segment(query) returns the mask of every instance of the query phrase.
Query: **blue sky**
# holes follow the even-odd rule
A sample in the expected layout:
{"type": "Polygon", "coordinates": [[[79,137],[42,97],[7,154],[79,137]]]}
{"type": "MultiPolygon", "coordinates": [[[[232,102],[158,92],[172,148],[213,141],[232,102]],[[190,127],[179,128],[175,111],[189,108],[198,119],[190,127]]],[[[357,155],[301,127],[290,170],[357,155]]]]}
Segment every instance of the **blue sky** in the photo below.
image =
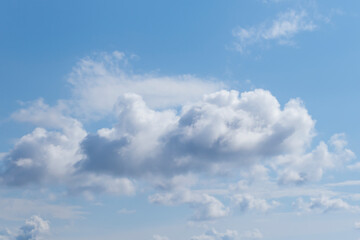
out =
{"type": "Polygon", "coordinates": [[[360,119],[357,109],[359,82],[360,29],[358,25],[360,5],[359,1],[271,0],[218,1],[83,1],[8,0],[0,2],[0,239],[95,239],[174,240],[313,239],[360,239],[359,168],[358,160],[360,139],[357,126],[360,119]]]}

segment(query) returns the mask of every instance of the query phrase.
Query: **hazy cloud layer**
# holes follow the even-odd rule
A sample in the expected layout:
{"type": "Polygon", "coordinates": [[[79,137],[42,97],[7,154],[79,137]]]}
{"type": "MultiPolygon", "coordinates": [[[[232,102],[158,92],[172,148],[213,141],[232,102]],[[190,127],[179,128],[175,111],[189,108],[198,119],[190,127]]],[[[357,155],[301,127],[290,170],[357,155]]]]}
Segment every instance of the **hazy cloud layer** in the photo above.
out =
{"type": "Polygon", "coordinates": [[[354,225],[355,230],[356,229],[360,229],[360,222],[355,222],[354,225]]]}
{"type": "Polygon", "coordinates": [[[226,230],[226,231],[222,233],[215,230],[216,229],[213,229],[209,230],[201,235],[191,237],[191,239],[189,240],[235,240],[238,235],[237,231],[231,230],[226,230]]]}
{"type": "Polygon", "coordinates": [[[27,217],[36,214],[43,216],[59,219],[68,220],[80,218],[84,215],[84,213],[79,206],[72,206],[62,205],[54,203],[48,203],[43,200],[35,200],[19,198],[8,198],[2,197],[0,200],[0,207],[2,210],[0,213],[0,218],[7,220],[22,220],[27,217]]]}
{"type": "Polygon", "coordinates": [[[241,234],[241,238],[239,238],[245,240],[262,239],[263,237],[263,235],[259,229],[255,228],[256,229],[245,231],[245,232],[241,234]]]}
{"type": "Polygon", "coordinates": [[[119,97],[126,93],[135,93],[142,96],[152,108],[163,108],[177,106],[200,99],[202,95],[219,90],[224,87],[224,83],[212,81],[211,79],[205,80],[192,75],[162,76],[155,72],[141,73],[134,72],[131,67],[131,59],[123,53],[116,51],[112,53],[101,53],[94,56],[81,59],[73,69],[68,80],[72,88],[73,97],[70,101],[71,108],[74,110],[74,114],[89,118],[98,118],[111,113],[119,97]]]}
{"type": "Polygon", "coordinates": [[[153,240],[169,240],[169,238],[165,236],[157,235],[153,235],[153,240]]]}
{"type": "Polygon", "coordinates": [[[229,213],[229,209],[224,206],[223,203],[214,197],[207,194],[202,194],[194,192],[187,190],[182,190],[180,191],[165,193],[161,194],[161,193],[156,194],[149,197],[150,202],[155,203],[166,205],[172,205],[187,204],[194,209],[194,213],[191,220],[200,221],[210,220],[227,216],[229,213]]]}

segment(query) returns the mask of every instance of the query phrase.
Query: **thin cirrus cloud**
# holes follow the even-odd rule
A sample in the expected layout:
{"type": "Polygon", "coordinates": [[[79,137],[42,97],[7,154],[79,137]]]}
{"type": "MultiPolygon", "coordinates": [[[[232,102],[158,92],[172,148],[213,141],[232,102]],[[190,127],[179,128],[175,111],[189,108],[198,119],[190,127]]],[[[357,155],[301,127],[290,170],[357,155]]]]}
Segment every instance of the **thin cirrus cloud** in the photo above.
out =
{"type": "Polygon", "coordinates": [[[200,235],[191,237],[190,240],[233,240],[237,239],[238,234],[237,231],[233,230],[227,230],[224,232],[219,232],[214,229],[212,229],[205,232],[205,233],[200,235]]]}
{"type": "Polygon", "coordinates": [[[85,214],[85,213],[80,206],[72,206],[53,203],[48,203],[44,200],[36,199],[10,198],[2,197],[0,200],[0,207],[2,210],[0,213],[0,219],[11,221],[18,221],[28,217],[34,214],[37,214],[43,216],[48,216],[52,218],[60,219],[64,220],[77,219],[82,218],[85,214]]]}
{"type": "Polygon", "coordinates": [[[235,44],[235,49],[241,53],[246,53],[248,49],[252,46],[256,45],[260,45],[269,42],[275,42],[282,45],[290,45],[294,43],[293,38],[297,35],[303,32],[309,32],[314,31],[317,27],[313,19],[306,10],[297,11],[295,10],[288,10],[288,11],[281,13],[273,20],[269,22],[264,22],[256,26],[251,27],[247,28],[242,27],[238,27],[233,30],[233,35],[236,39],[235,44]]]}
{"type": "Polygon", "coordinates": [[[169,238],[168,237],[156,234],[157,235],[153,235],[153,240],[169,240],[169,238]]]}

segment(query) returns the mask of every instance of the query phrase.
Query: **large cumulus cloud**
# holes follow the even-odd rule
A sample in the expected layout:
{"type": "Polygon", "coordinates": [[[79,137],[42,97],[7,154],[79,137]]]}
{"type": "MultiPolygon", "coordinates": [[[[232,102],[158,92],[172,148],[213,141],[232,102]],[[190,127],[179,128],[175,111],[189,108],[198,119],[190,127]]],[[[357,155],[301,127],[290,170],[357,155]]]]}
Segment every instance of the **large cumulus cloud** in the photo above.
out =
{"type": "MultiPolygon", "coordinates": [[[[356,157],[347,146],[344,134],[336,134],[328,142],[322,141],[316,146],[312,141],[315,135],[315,122],[300,99],[290,99],[283,107],[268,90],[258,89],[241,93],[235,90],[218,90],[222,85],[188,76],[166,77],[151,73],[138,75],[130,70],[125,55],[118,52],[110,54],[100,54],[99,59],[86,58],[81,60],[73,70],[68,80],[71,85],[72,95],[71,99],[61,100],[49,107],[42,99],[31,102],[12,115],[13,120],[34,124],[34,130],[16,140],[13,148],[0,156],[0,185],[9,187],[33,184],[65,187],[70,194],[83,194],[92,200],[94,193],[134,194],[137,186],[150,185],[163,192],[153,193],[148,199],[154,203],[169,205],[186,204],[194,209],[193,220],[209,220],[228,216],[231,210],[221,202],[215,193],[192,191],[202,189],[206,180],[221,181],[221,176],[232,176],[232,180],[250,184],[260,181],[277,181],[280,186],[290,184],[304,184],[310,181],[319,181],[326,170],[336,168],[356,157]],[[100,124],[103,128],[93,130],[100,124]],[[173,90],[167,93],[170,85],[173,90]]],[[[227,195],[241,210],[260,211],[264,212],[277,206],[277,202],[247,193],[242,186],[238,195],[227,195]]]]}
{"type": "Polygon", "coordinates": [[[226,171],[236,172],[245,167],[258,166],[267,171],[261,164],[269,165],[278,174],[280,183],[303,183],[307,181],[320,179],[324,170],[334,167],[353,158],[354,154],[347,148],[343,135],[335,135],[330,141],[331,151],[326,143],[322,142],[312,150],[309,145],[315,134],[314,127],[315,123],[300,100],[292,99],[282,107],[274,96],[268,91],[261,89],[240,93],[236,91],[221,91],[205,95],[201,101],[186,104],[180,109],[155,110],[148,107],[140,95],[129,93],[119,97],[114,109],[118,121],[111,128],[103,128],[92,134],[86,132],[80,121],[66,114],[60,104],[52,108],[40,100],[35,102],[29,107],[17,112],[12,116],[18,120],[30,122],[37,126],[35,130],[19,139],[12,150],[3,156],[0,181],[5,185],[22,185],[30,183],[57,182],[72,181],[71,187],[78,189],[98,189],[103,191],[120,192],[115,186],[121,186],[126,194],[134,192],[129,179],[139,179],[150,176],[172,177],[189,173],[217,174],[226,171]],[[105,186],[110,182],[116,183],[114,188],[105,186]]]}
{"type": "Polygon", "coordinates": [[[172,175],[186,172],[211,171],[219,167],[239,167],[254,164],[262,160],[267,160],[279,155],[303,153],[309,145],[314,133],[314,121],[299,100],[290,100],[282,110],[280,104],[270,92],[260,89],[240,94],[236,91],[222,91],[207,95],[201,101],[184,106],[179,114],[171,110],[157,111],[148,108],[140,96],[133,94],[125,94],[117,103],[118,123],[111,129],[101,129],[94,135],[89,135],[82,143],[82,150],[86,157],[81,163],[81,168],[90,171],[99,171],[122,176],[133,176],[149,174],[155,174],[172,175]]]}

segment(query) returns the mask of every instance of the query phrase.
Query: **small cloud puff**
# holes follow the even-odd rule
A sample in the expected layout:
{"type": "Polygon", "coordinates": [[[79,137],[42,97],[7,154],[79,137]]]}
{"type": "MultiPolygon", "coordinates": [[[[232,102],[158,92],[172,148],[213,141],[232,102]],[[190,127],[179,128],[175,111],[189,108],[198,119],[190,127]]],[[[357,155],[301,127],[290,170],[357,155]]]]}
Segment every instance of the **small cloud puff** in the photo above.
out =
{"type": "Polygon", "coordinates": [[[265,200],[266,199],[256,198],[249,194],[237,194],[232,197],[232,199],[235,205],[239,207],[241,211],[245,212],[246,211],[251,211],[251,210],[255,211],[266,212],[273,208],[278,207],[279,203],[275,201],[270,202],[270,203],[265,200]]]}
{"type": "Polygon", "coordinates": [[[136,213],[136,210],[129,209],[123,208],[119,210],[118,213],[121,214],[132,214],[136,213]]]}
{"type": "Polygon", "coordinates": [[[18,233],[14,234],[8,231],[6,231],[0,232],[0,239],[5,240],[44,240],[46,235],[49,234],[50,230],[49,222],[45,220],[40,217],[35,215],[25,221],[25,224],[19,229],[18,233]]]}
{"type": "Polygon", "coordinates": [[[155,176],[169,179],[183,175],[205,173],[212,175],[235,171],[251,167],[248,178],[255,179],[260,176],[266,180],[268,170],[260,164],[268,162],[278,174],[280,184],[303,183],[320,179],[325,169],[332,168],[355,157],[347,147],[343,135],[336,135],[330,140],[331,152],[325,143],[321,142],[318,147],[308,153],[308,149],[315,132],[314,127],[315,123],[299,99],[291,99],[282,109],[276,98],[268,91],[261,89],[240,93],[236,91],[221,91],[205,95],[201,101],[185,104],[179,113],[171,109],[165,110],[154,110],[148,107],[140,95],[134,94],[125,94],[118,99],[113,111],[117,113],[118,122],[111,128],[101,128],[94,135],[86,132],[79,120],[67,115],[60,106],[51,107],[40,101],[34,102],[29,108],[23,109],[13,115],[17,120],[30,122],[37,126],[35,130],[19,139],[12,150],[2,156],[3,163],[0,172],[0,183],[12,186],[20,186],[28,184],[65,184],[72,193],[106,192],[116,194],[133,194],[135,190],[133,181],[155,176]]]}

